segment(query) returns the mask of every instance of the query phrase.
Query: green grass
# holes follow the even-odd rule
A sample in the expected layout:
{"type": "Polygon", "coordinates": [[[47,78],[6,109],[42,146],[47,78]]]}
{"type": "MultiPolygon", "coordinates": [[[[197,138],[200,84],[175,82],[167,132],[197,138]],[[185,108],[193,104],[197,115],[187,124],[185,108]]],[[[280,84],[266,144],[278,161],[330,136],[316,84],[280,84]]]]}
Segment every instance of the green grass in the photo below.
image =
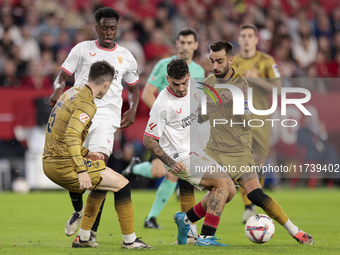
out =
{"type": "MultiPolygon", "coordinates": [[[[133,251],[120,249],[120,244],[122,240],[119,225],[113,205],[113,194],[108,194],[97,239],[100,247],[96,249],[72,249],[71,244],[74,237],[65,237],[64,232],[64,226],[73,210],[66,191],[32,192],[26,195],[10,193],[0,193],[0,231],[1,235],[0,248],[0,254],[110,254],[114,253],[127,254],[193,254],[197,255],[210,253],[218,254],[340,254],[340,225],[339,221],[340,209],[340,189],[318,189],[311,191],[307,189],[299,189],[291,190],[284,189],[277,191],[268,191],[267,194],[273,197],[281,206],[289,217],[297,226],[313,235],[316,245],[301,245],[288,235],[285,229],[275,222],[276,232],[272,240],[265,244],[259,245],[251,243],[244,234],[244,226],[240,221],[244,209],[238,192],[232,202],[225,207],[216,235],[224,243],[231,245],[231,247],[195,247],[191,245],[176,246],[170,244],[176,240],[177,228],[173,221],[172,216],[179,208],[179,202],[174,194],[158,218],[159,224],[165,228],[161,230],[143,229],[143,222],[152,204],[155,195],[155,191],[134,190],[132,193],[135,215],[136,236],[142,236],[145,242],[155,247],[155,250],[139,250],[133,251]]],[[[198,202],[205,193],[197,192],[196,197],[198,202]]],[[[203,221],[197,225],[200,230],[203,221]]]]}

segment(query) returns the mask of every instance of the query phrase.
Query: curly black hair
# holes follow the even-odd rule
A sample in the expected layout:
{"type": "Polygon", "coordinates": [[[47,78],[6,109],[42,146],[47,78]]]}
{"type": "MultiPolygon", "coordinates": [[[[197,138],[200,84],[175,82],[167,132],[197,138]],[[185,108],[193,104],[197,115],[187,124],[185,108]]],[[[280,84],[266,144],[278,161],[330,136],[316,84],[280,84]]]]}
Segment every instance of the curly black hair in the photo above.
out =
{"type": "Polygon", "coordinates": [[[189,73],[189,69],[187,63],[182,59],[174,59],[170,61],[167,66],[167,72],[169,77],[175,79],[175,80],[179,80],[189,73]]]}
{"type": "Polygon", "coordinates": [[[103,18],[115,18],[117,21],[118,23],[120,16],[120,14],[115,10],[109,7],[101,7],[103,8],[99,8],[95,13],[95,18],[97,23],[99,23],[102,17],[103,18]]]}

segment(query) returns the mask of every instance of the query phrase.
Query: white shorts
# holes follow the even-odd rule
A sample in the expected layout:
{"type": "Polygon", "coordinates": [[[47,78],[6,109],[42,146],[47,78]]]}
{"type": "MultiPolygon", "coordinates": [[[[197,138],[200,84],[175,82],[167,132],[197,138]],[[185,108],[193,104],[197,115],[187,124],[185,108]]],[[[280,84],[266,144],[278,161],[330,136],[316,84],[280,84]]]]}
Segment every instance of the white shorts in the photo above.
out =
{"type": "Polygon", "coordinates": [[[85,139],[83,146],[90,150],[90,151],[103,153],[109,156],[112,154],[114,141],[114,133],[116,132],[117,128],[118,127],[114,127],[112,124],[102,123],[92,123],[87,136],[85,139]]]}
{"type": "Polygon", "coordinates": [[[220,164],[215,160],[209,156],[205,154],[203,150],[199,150],[195,152],[190,152],[190,154],[178,160],[176,160],[176,162],[180,162],[186,166],[187,171],[182,171],[182,172],[177,174],[177,173],[172,172],[168,166],[163,163],[164,166],[166,170],[181,179],[187,181],[194,186],[200,190],[204,190],[204,187],[199,185],[200,182],[206,172],[206,170],[210,167],[214,165],[216,166],[220,166],[220,164]]]}

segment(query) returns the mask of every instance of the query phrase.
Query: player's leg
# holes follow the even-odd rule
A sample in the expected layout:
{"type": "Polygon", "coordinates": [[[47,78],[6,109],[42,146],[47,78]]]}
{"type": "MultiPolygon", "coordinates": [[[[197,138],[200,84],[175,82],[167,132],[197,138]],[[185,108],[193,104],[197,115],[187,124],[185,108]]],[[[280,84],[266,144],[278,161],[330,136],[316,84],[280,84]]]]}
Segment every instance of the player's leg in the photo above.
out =
{"type": "Polygon", "coordinates": [[[238,181],[245,191],[250,201],[256,205],[262,208],[269,216],[275,220],[280,224],[285,227],[288,233],[297,240],[300,244],[313,244],[314,241],[312,236],[302,231],[290,221],[290,220],[276,201],[264,193],[262,190],[256,173],[245,173],[238,181]]]}
{"type": "Polygon", "coordinates": [[[122,175],[126,177],[126,178],[130,180],[133,176],[138,175],[145,176],[143,177],[155,179],[163,177],[166,173],[166,171],[162,165],[161,161],[157,158],[154,158],[152,155],[152,159],[151,163],[147,161],[142,163],[138,157],[134,157],[131,161],[127,168],[126,168],[122,171],[122,175]]]}
{"type": "MultiPolygon", "coordinates": [[[[156,221],[156,219],[167,203],[172,195],[175,189],[176,189],[177,183],[178,178],[175,176],[169,173],[167,173],[161,184],[159,186],[157,190],[156,195],[154,202],[146,219],[144,223],[144,227],[147,228],[160,228],[156,221]]],[[[160,169],[162,170],[157,170],[157,171],[162,173],[166,173],[166,171],[162,163],[159,159],[154,159],[152,163],[154,169],[155,168],[160,169]]]]}
{"type": "MultiPolygon", "coordinates": [[[[187,244],[187,234],[190,224],[204,217],[206,218],[203,224],[201,235],[197,240],[196,245],[223,246],[223,244],[216,242],[214,235],[219,222],[220,217],[226,203],[230,201],[236,192],[235,186],[227,174],[220,171],[212,171],[208,170],[207,172],[192,170],[191,169],[189,181],[193,184],[201,186],[210,191],[201,202],[196,205],[187,212],[178,212],[174,217],[176,223],[178,227],[178,244],[187,244]],[[198,180],[198,184],[194,184],[197,182],[198,180]]],[[[192,164],[196,166],[203,166],[207,164],[207,161],[211,163],[216,162],[215,166],[218,165],[216,161],[206,155],[204,157],[197,155],[198,160],[193,159],[192,164]]],[[[185,179],[185,176],[182,177],[179,173],[178,177],[185,179]]]]}
{"type": "MultiPolygon", "coordinates": [[[[256,166],[258,166],[258,169],[261,170],[261,168],[265,163],[267,156],[269,152],[270,142],[270,125],[266,124],[265,126],[250,131],[250,136],[251,146],[253,150],[253,158],[256,166]]],[[[257,214],[257,209],[256,205],[251,202],[248,198],[246,193],[242,187],[239,188],[243,203],[245,207],[245,210],[241,220],[244,223],[253,215],[257,214]]],[[[258,172],[262,175],[259,175],[259,180],[262,188],[265,180],[265,175],[260,171],[258,172]]]]}
{"type": "MultiPolygon", "coordinates": [[[[185,180],[179,179],[178,181],[179,185],[179,189],[180,207],[182,212],[186,212],[196,205],[196,201],[194,191],[194,186],[185,180]]],[[[191,230],[192,231],[189,231],[187,242],[189,244],[191,243],[195,243],[198,237],[198,235],[196,223],[194,223],[190,226],[191,230]]]]}
{"type": "Polygon", "coordinates": [[[74,209],[74,213],[72,214],[70,218],[67,222],[64,229],[66,237],[67,236],[72,236],[78,229],[82,217],[84,212],[82,196],[84,192],[80,193],[69,191],[69,195],[71,199],[72,205],[74,209]]]}
{"type": "Polygon", "coordinates": [[[72,246],[75,247],[86,247],[80,242],[91,242],[90,238],[91,234],[90,230],[94,222],[100,207],[107,191],[113,191],[115,196],[115,207],[119,220],[123,238],[122,248],[132,249],[133,248],[152,248],[147,245],[138,238],[136,236],[134,228],[134,214],[131,196],[131,189],[128,180],[119,174],[107,167],[106,170],[99,172],[102,180],[98,185],[94,185],[93,188],[98,190],[93,191],[89,194],[84,213],[85,217],[83,217],[78,235],[72,246]]]}
{"type": "MultiPolygon", "coordinates": [[[[104,155],[104,159],[105,165],[107,165],[109,157],[112,153],[114,140],[114,134],[116,131],[118,129],[110,124],[104,123],[93,123],[86,138],[84,142],[85,147],[89,148],[89,150],[102,153],[104,155]]],[[[95,221],[91,229],[93,240],[96,241],[97,232],[100,222],[101,216],[105,202],[106,194],[101,205],[95,221]]]]}

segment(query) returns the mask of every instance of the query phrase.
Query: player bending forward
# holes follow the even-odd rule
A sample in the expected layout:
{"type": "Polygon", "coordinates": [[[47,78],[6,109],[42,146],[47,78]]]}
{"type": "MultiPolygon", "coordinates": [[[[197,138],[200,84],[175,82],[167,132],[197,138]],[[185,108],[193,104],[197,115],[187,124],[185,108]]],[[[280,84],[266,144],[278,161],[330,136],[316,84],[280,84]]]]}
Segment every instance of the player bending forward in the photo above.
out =
{"type": "Polygon", "coordinates": [[[97,109],[94,103],[95,98],[101,98],[106,94],[109,89],[115,74],[115,70],[107,61],[98,61],[91,65],[89,73],[88,84],[81,87],[74,87],[65,92],[60,98],[51,112],[47,126],[45,144],[43,158],[43,169],[47,177],[57,184],[73,192],[81,193],[86,189],[92,190],[88,196],[78,235],[72,244],[72,247],[98,247],[98,244],[91,238],[91,228],[97,216],[100,207],[107,191],[114,191],[115,201],[115,208],[117,213],[123,236],[123,241],[121,247],[129,249],[136,248],[153,248],[136,237],[134,226],[134,215],[129,181],[119,174],[105,166],[104,157],[101,153],[89,151],[82,145],[87,134],[93,118],[97,109]]]}
{"type": "MultiPolygon", "coordinates": [[[[201,148],[193,142],[195,138],[199,107],[199,85],[190,76],[189,70],[186,62],[182,59],[174,59],[167,66],[167,80],[169,84],[159,95],[152,107],[144,138],[144,145],[156,156],[162,161],[167,171],[201,189],[206,189],[210,191],[201,201],[186,213],[182,212],[178,212],[174,217],[179,229],[177,237],[178,244],[187,244],[187,234],[190,228],[189,220],[187,215],[192,215],[197,220],[202,217],[195,217],[196,214],[201,215],[205,214],[205,218],[201,233],[195,245],[227,246],[216,241],[214,236],[225,204],[231,201],[236,191],[235,187],[228,174],[217,170],[221,168],[215,160],[205,154],[201,148]],[[208,171],[195,171],[194,165],[203,167],[208,171]]],[[[221,105],[216,106],[211,102],[207,102],[207,112],[210,113],[219,109],[221,105]]],[[[221,98],[225,104],[228,97],[221,94],[221,98]]]]}
{"type": "MultiPolygon", "coordinates": [[[[210,137],[206,147],[206,153],[222,165],[225,166],[231,165],[236,171],[230,170],[228,173],[234,182],[244,188],[248,198],[251,202],[260,207],[272,218],[285,228],[289,234],[301,244],[313,244],[314,240],[312,236],[302,231],[295,225],[291,221],[276,201],[262,191],[257,174],[254,170],[254,162],[250,142],[249,131],[242,124],[243,121],[238,120],[238,115],[233,115],[233,99],[231,99],[231,104],[221,108],[215,112],[199,117],[203,121],[209,119],[211,128],[210,137]],[[230,123],[236,123],[232,126],[230,125],[214,125],[214,119],[225,119],[230,123]],[[250,168],[249,172],[245,170],[248,165],[250,168]]],[[[219,41],[210,45],[210,53],[209,58],[212,70],[214,74],[205,79],[204,83],[213,87],[217,84],[230,84],[240,88],[248,82],[231,67],[233,59],[232,54],[233,45],[226,41],[219,41]]],[[[216,88],[217,93],[223,93],[226,89],[216,88]]],[[[247,93],[244,98],[247,99],[247,93]]]]}

